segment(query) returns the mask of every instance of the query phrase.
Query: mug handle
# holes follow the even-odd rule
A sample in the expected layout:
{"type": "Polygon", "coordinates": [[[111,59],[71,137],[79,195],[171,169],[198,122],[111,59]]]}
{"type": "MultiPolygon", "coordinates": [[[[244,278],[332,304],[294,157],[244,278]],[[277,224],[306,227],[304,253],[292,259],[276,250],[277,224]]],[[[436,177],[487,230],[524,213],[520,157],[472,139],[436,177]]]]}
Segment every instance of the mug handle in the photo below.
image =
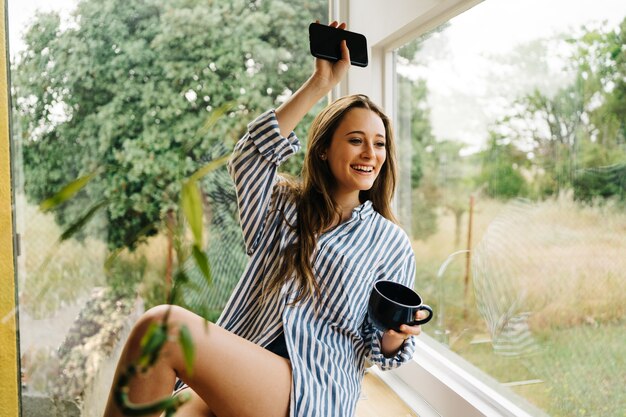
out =
{"type": "Polygon", "coordinates": [[[416,309],[419,310],[424,310],[429,312],[429,315],[425,318],[420,320],[416,320],[409,323],[407,325],[412,326],[424,324],[428,322],[432,319],[433,315],[433,311],[431,307],[427,305],[423,304],[416,309]]]}

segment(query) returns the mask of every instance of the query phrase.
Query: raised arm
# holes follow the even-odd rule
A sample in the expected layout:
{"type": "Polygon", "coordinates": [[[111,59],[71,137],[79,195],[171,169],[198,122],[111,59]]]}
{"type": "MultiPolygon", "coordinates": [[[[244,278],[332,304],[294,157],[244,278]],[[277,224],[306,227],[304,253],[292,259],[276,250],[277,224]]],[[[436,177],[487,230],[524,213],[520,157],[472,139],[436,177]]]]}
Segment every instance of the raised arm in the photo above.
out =
{"type": "MultiPolygon", "coordinates": [[[[319,100],[341,81],[350,66],[349,52],[344,42],[342,46],[342,59],[334,63],[316,58],[315,70],[309,79],[287,100],[277,110],[266,112],[248,125],[248,131],[236,145],[229,164],[229,171],[235,183],[241,224],[248,255],[252,254],[261,242],[261,237],[264,231],[267,214],[271,207],[278,166],[286,159],[299,150],[300,144],[293,131],[298,123],[319,100]]],[[[338,25],[335,21],[330,25],[344,29],[346,24],[338,25]]]]}
{"type": "MultiPolygon", "coordinates": [[[[276,110],[276,115],[280,128],[281,135],[287,137],[295,128],[300,121],[312,108],[317,102],[332,90],[343,78],[347,72],[350,66],[350,55],[345,41],[342,41],[341,48],[342,57],[339,61],[333,62],[321,59],[315,59],[315,71],[310,78],[288,99],[276,110]]],[[[332,22],[330,26],[345,29],[346,23],[337,24],[337,22],[332,22]]]]}

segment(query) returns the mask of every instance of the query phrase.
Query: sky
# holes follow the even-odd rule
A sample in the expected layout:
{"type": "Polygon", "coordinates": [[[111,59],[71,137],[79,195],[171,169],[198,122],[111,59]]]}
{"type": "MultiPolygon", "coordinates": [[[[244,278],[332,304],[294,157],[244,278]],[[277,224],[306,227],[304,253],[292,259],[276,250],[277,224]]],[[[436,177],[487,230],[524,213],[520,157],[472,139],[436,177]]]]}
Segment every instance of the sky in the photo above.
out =
{"type": "MultiPolygon", "coordinates": [[[[504,56],[511,53],[515,45],[527,43],[535,39],[547,37],[595,22],[607,21],[611,25],[617,25],[626,15],[626,0],[487,0],[453,19],[447,29],[424,44],[420,57],[424,64],[417,68],[399,70],[414,78],[418,76],[427,80],[430,93],[431,121],[436,137],[463,141],[475,149],[484,141],[484,132],[489,123],[500,115],[506,106],[501,93],[495,95],[494,91],[499,88],[492,76],[501,77],[512,69],[503,67],[494,67],[493,56],[504,56]]],[[[78,0],[8,0],[10,55],[13,59],[23,47],[21,36],[36,10],[59,10],[66,18],[78,0]]],[[[512,72],[508,88],[514,84],[518,87],[508,93],[513,94],[536,86],[534,82],[542,82],[545,88],[556,88],[567,79],[558,74],[561,63],[556,52],[547,59],[551,60],[551,71],[539,80],[532,80],[530,76],[512,72]]]]}
{"type": "Polygon", "coordinates": [[[626,0],[487,0],[451,20],[448,28],[425,41],[417,58],[420,63],[419,68],[400,68],[399,72],[412,78],[422,78],[427,81],[433,132],[438,139],[452,139],[467,143],[466,154],[478,150],[486,139],[486,130],[490,123],[506,112],[512,98],[537,87],[549,95],[569,80],[562,70],[563,62],[558,56],[567,51],[559,49],[544,57],[548,61],[549,71],[542,72],[538,64],[533,73],[532,59],[523,55],[519,60],[530,60],[525,66],[516,61],[504,66],[501,61],[507,57],[512,60],[511,53],[520,45],[561,33],[572,33],[583,25],[594,25],[605,21],[614,28],[626,17],[626,0]]]}
{"type": "Polygon", "coordinates": [[[69,16],[70,11],[72,10],[77,2],[77,0],[8,0],[9,40],[9,50],[11,58],[15,57],[17,52],[22,50],[24,47],[22,40],[23,33],[37,10],[44,11],[59,10],[63,16],[69,16]]]}

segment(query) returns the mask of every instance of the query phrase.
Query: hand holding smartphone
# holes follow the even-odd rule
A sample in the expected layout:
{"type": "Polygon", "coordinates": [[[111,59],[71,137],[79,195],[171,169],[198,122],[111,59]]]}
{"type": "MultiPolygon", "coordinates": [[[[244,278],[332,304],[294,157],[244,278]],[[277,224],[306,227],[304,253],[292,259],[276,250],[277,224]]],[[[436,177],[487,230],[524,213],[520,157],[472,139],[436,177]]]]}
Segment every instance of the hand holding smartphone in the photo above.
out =
{"type": "Polygon", "coordinates": [[[317,23],[311,23],[309,27],[309,31],[310,51],[313,56],[335,62],[341,59],[340,42],[345,39],[350,53],[351,64],[365,68],[368,64],[367,43],[365,36],[361,34],[324,25],[317,23]]]}

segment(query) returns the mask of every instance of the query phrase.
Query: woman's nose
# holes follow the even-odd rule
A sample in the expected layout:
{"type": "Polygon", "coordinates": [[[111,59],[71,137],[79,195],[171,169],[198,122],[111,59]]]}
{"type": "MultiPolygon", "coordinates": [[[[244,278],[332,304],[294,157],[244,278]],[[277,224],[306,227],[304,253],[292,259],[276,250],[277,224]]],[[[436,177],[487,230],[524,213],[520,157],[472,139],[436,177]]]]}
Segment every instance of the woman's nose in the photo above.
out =
{"type": "Polygon", "coordinates": [[[362,154],[362,156],[367,158],[370,159],[375,155],[374,148],[375,147],[371,144],[365,144],[364,147],[362,154]]]}

